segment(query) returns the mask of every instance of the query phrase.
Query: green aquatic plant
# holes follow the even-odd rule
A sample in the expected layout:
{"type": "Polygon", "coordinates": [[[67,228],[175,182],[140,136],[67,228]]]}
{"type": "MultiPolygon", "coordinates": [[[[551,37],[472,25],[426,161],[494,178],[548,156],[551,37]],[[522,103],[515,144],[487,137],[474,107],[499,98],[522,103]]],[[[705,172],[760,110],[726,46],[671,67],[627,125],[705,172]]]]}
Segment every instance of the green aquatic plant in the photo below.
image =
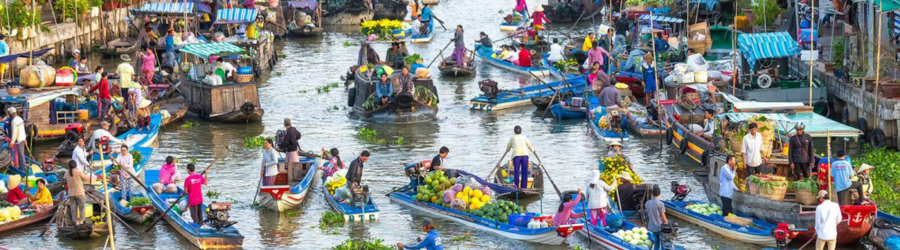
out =
{"type": "Polygon", "coordinates": [[[382,145],[387,143],[386,139],[379,137],[379,136],[378,132],[372,129],[362,128],[358,131],[358,137],[364,141],[373,144],[382,145]]]}
{"type": "Polygon", "coordinates": [[[882,148],[877,148],[873,149],[866,143],[864,149],[867,153],[863,154],[857,159],[852,159],[856,169],[864,163],[876,167],[870,171],[871,184],[874,185],[870,198],[878,205],[878,209],[891,214],[900,214],[900,203],[896,202],[900,197],[900,152],[892,151],[882,148]]]}
{"type": "Polygon", "coordinates": [[[319,228],[322,228],[338,226],[343,226],[345,222],[343,213],[333,211],[329,211],[324,212],[320,220],[319,228]]]}
{"type": "Polygon", "coordinates": [[[244,140],[244,147],[246,148],[253,149],[262,147],[267,139],[274,139],[273,137],[259,136],[257,137],[245,137],[244,140]]]}
{"type": "Polygon", "coordinates": [[[349,41],[347,41],[343,43],[343,46],[346,47],[356,46],[358,45],[354,43],[349,41]]]}
{"type": "Polygon", "coordinates": [[[127,205],[129,207],[133,207],[146,206],[151,204],[151,202],[148,198],[144,197],[136,196],[131,198],[127,205]]]}
{"type": "Polygon", "coordinates": [[[212,199],[214,199],[219,198],[220,194],[219,192],[210,190],[206,192],[206,197],[212,199]]]}
{"type": "Polygon", "coordinates": [[[402,145],[405,141],[404,137],[400,136],[402,137],[399,137],[395,140],[395,144],[398,145],[402,145]]]}
{"type": "Polygon", "coordinates": [[[180,126],[185,129],[190,128],[194,126],[194,123],[190,121],[189,121],[185,122],[185,123],[180,126]]]}
{"type": "Polygon", "coordinates": [[[384,244],[382,239],[372,239],[371,241],[362,239],[349,239],[332,248],[332,250],[396,250],[395,246],[389,246],[384,244]]]}

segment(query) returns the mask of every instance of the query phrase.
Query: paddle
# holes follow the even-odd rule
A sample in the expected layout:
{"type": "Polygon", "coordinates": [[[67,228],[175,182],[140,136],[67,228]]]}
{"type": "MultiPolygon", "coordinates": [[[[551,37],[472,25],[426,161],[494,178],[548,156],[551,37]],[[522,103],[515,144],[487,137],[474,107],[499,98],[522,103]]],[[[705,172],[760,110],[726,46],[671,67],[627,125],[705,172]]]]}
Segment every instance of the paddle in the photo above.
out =
{"type": "MultiPolygon", "coordinates": [[[[181,195],[162,213],[150,224],[144,232],[148,232],[152,229],[154,225],[160,221],[165,215],[167,213],[176,205],[180,202],[179,201],[188,193],[184,190],[181,195]]],[[[201,175],[204,175],[215,163],[218,159],[218,155],[201,173],[201,175]]]]}
{"type": "MultiPolygon", "coordinates": [[[[552,104],[553,102],[558,95],[559,93],[562,89],[561,89],[557,91],[556,90],[553,96],[551,98],[548,105],[553,105],[552,104]]],[[[541,116],[542,119],[542,121],[545,116],[547,111],[550,109],[549,106],[545,109],[541,116]]],[[[564,85],[568,83],[567,81],[567,77],[564,75],[563,74],[564,85]]],[[[547,85],[548,87],[550,86],[548,85],[547,85]]]]}
{"type": "MultiPolygon", "coordinates": [[[[140,233],[129,225],[129,224],[118,216],[118,215],[111,211],[109,211],[107,212],[111,215],[126,227],[130,231],[139,235],[140,235],[140,233]]],[[[86,194],[90,195],[93,199],[102,200],[101,198],[92,193],[88,193],[86,194]]]]}
{"type": "MultiPolygon", "coordinates": [[[[439,51],[439,55],[443,53],[442,52],[452,44],[453,44],[454,41],[450,41],[444,48],[439,51]]],[[[435,57],[426,67],[426,68],[430,68],[430,67],[437,59],[437,57],[435,57]]]]}
{"type": "Polygon", "coordinates": [[[442,28],[446,31],[447,31],[446,27],[444,26],[444,22],[437,17],[437,16],[432,13],[432,18],[438,21],[442,28]]]}
{"type": "Polygon", "coordinates": [[[492,175],[493,177],[494,172],[498,169],[503,160],[508,153],[509,151],[507,150],[503,155],[496,165],[495,166],[489,173],[489,175],[484,179],[489,180],[492,175]]]}
{"type": "Polygon", "coordinates": [[[545,174],[546,174],[552,185],[560,198],[564,198],[563,197],[559,189],[555,183],[552,179],[549,173],[545,168],[542,163],[539,157],[536,153],[536,152],[532,150],[532,152],[535,156],[535,157],[538,161],[539,165],[544,173],[545,174]]]}
{"type": "MultiPolygon", "coordinates": [[[[45,227],[41,232],[39,235],[39,237],[43,238],[44,235],[49,231],[51,226],[55,221],[58,212],[55,212],[48,224],[45,227]]],[[[67,203],[65,202],[61,202],[57,204],[56,205],[58,210],[59,205],[60,206],[65,206],[63,205],[67,203]]]]}

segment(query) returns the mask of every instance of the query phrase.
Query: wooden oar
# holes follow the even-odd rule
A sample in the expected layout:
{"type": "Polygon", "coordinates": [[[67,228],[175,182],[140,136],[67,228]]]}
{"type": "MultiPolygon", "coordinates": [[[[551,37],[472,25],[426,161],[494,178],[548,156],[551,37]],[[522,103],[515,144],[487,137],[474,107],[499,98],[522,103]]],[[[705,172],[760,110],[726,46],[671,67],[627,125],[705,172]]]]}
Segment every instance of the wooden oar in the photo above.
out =
{"type": "Polygon", "coordinates": [[[54,206],[57,206],[57,211],[55,211],[50,221],[41,232],[38,236],[43,238],[43,236],[49,231],[51,226],[55,221],[57,214],[58,216],[58,211],[59,207],[63,206],[67,203],[65,201],[61,202],[60,202],[54,206]]]}
{"type": "MultiPolygon", "coordinates": [[[[172,205],[171,205],[152,222],[144,232],[148,232],[152,229],[154,225],[160,221],[165,215],[167,213],[175,206],[179,203],[179,202],[187,193],[187,191],[182,191],[182,193],[175,201],[172,205]]],[[[217,157],[200,173],[201,175],[206,174],[206,173],[215,163],[218,159],[218,157],[217,157]]]]}
{"type": "MultiPolygon", "coordinates": [[[[444,48],[439,51],[439,54],[442,54],[443,51],[451,45],[454,41],[450,41],[444,48]]],[[[430,68],[430,67],[437,59],[437,57],[436,57],[424,68],[430,68]]]]}
{"type": "Polygon", "coordinates": [[[539,165],[544,173],[550,181],[555,190],[560,198],[562,199],[563,197],[559,189],[555,183],[552,179],[548,172],[543,165],[539,157],[536,153],[536,152],[532,150],[532,152],[535,156],[535,157],[538,161],[539,165]]]}
{"type": "MultiPolygon", "coordinates": [[[[438,21],[442,28],[446,31],[447,31],[447,29],[444,25],[444,22],[441,20],[437,18],[437,16],[432,13],[432,18],[438,21]]],[[[430,32],[434,32],[433,30],[430,32]]]]}
{"type": "MultiPolygon", "coordinates": [[[[557,90],[551,98],[548,105],[548,109],[547,107],[541,115],[542,121],[545,116],[548,110],[550,110],[550,107],[555,99],[559,94],[559,92],[563,89],[561,88],[558,90],[557,90]]],[[[567,83],[568,85],[567,77],[564,75],[562,75],[564,81],[563,85],[564,87],[567,83]]],[[[548,87],[550,86],[548,85],[547,85],[548,87]]]]}
{"type": "MultiPolygon", "coordinates": [[[[106,212],[113,216],[113,218],[118,219],[116,220],[123,224],[124,224],[126,228],[130,230],[130,231],[139,235],[141,234],[133,228],[125,221],[112,211],[108,211],[106,212]]],[[[93,199],[102,200],[102,198],[97,196],[96,195],[92,193],[88,193],[93,199]]]]}
{"type": "Polygon", "coordinates": [[[485,180],[489,180],[490,177],[493,176],[494,172],[498,169],[503,160],[508,153],[510,151],[506,151],[501,157],[497,164],[495,166],[489,173],[485,180]]]}

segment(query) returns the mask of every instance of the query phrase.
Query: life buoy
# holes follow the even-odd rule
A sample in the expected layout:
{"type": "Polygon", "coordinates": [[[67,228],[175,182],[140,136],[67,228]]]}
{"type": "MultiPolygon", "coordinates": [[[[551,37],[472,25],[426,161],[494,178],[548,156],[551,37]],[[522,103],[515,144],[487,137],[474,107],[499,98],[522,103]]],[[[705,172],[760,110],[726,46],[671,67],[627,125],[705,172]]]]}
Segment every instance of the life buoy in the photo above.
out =
{"type": "Polygon", "coordinates": [[[757,85],[761,88],[765,89],[771,87],[773,83],[773,78],[770,76],[766,74],[760,74],[757,79],[757,85]]]}
{"type": "Polygon", "coordinates": [[[245,102],[245,103],[241,105],[240,110],[244,115],[249,115],[253,114],[256,108],[254,104],[251,102],[245,102]]]}
{"type": "Polygon", "coordinates": [[[348,99],[347,106],[352,107],[354,106],[355,102],[356,93],[356,89],[357,88],[353,87],[349,89],[348,94],[348,99]]]}
{"type": "Polygon", "coordinates": [[[674,136],[674,132],[672,128],[671,127],[666,130],[665,139],[665,141],[667,145],[672,145],[674,136]]]}
{"type": "Polygon", "coordinates": [[[819,101],[814,104],[814,107],[821,107],[817,113],[823,116],[827,117],[831,117],[831,105],[829,105],[829,103],[825,101],[819,101]]]}
{"type": "Polygon", "coordinates": [[[26,127],[26,138],[28,142],[29,142],[33,141],[35,137],[39,135],[39,131],[36,125],[32,123],[29,123],[25,125],[26,127]]]}
{"type": "Polygon", "coordinates": [[[685,154],[688,146],[687,138],[685,137],[683,137],[680,144],[680,154],[685,154]]]}
{"type": "Polygon", "coordinates": [[[861,131],[862,131],[863,135],[860,137],[864,138],[867,138],[869,134],[867,123],[867,121],[865,118],[861,117],[859,117],[857,123],[857,129],[861,131]]]}
{"type": "Polygon", "coordinates": [[[884,131],[880,128],[875,128],[877,129],[872,130],[870,135],[868,136],[869,138],[870,145],[875,148],[884,147],[886,142],[884,131]]]}

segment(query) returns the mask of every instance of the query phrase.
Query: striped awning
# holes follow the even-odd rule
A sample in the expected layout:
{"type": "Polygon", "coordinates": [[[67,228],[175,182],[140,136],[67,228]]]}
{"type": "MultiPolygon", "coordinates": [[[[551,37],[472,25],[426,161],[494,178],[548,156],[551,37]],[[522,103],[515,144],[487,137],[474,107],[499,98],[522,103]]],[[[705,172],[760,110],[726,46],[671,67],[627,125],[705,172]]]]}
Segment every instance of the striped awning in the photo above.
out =
{"type": "Polygon", "coordinates": [[[892,22],[893,24],[892,33],[892,37],[896,37],[896,36],[900,35],[900,11],[894,11],[893,14],[892,22]]]}
{"type": "Polygon", "coordinates": [[[805,113],[799,113],[791,115],[777,114],[745,113],[729,113],[721,114],[720,117],[723,117],[733,122],[737,122],[746,121],[752,117],[759,115],[765,116],[769,120],[776,121],[778,133],[785,134],[792,134],[796,131],[791,130],[798,124],[803,124],[805,128],[804,132],[815,138],[827,137],[829,132],[835,138],[842,137],[856,138],[862,133],[857,129],[832,120],[813,112],[807,112],[805,113]]]}
{"type": "Polygon", "coordinates": [[[177,3],[149,3],[145,4],[140,8],[132,10],[135,12],[146,13],[171,14],[185,14],[193,12],[194,4],[193,2],[181,2],[177,3]]]}
{"type": "Polygon", "coordinates": [[[793,40],[787,32],[773,32],[771,33],[740,34],[738,37],[738,46],[741,52],[741,56],[748,62],[750,69],[754,69],[755,62],[762,59],[766,59],[786,57],[795,55],[799,53],[800,49],[797,42],[793,40]]]}
{"type": "Polygon", "coordinates": [[[223,9],[218,11],[216,19],[216,23],[246,23],[253,22],[257,18],[258,10],[254,9],[234,8],[229,8],[227,9],[223,9]]]}
{"type": "Polygon", "coordinates": [[[246,52],[245,50],[231,43],[225,42],[215,42],[217,43],[194,44],[190,44],[183,47],[178,51],[190,54],[207,59],[211,56],[220,55],[224,55],[241,54],[246,52]]]}
{"type": "MultiPolygon", "coordinates": [[[[653,15],[653,21],[659,22],[672,23],[682,23],[683,19],[665,16],[657,16],[653,15]]],[[[650,20],[650,16],[649,14],[645,14],[640,17],[640,20],[650,20]]]]}

